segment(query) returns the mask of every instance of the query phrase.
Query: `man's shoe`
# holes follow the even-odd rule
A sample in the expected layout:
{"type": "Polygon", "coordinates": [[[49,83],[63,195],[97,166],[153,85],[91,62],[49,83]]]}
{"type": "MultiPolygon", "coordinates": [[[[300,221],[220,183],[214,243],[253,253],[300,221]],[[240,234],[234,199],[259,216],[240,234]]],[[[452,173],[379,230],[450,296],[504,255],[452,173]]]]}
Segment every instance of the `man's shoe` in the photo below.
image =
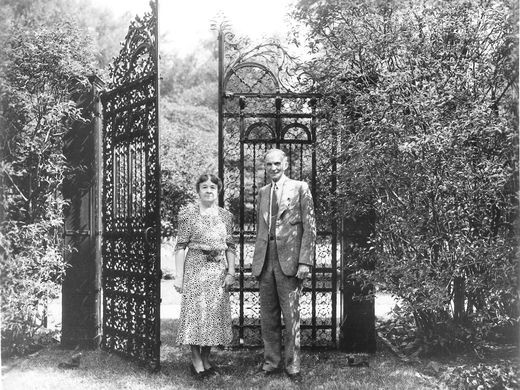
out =
{"type": "Polygon", "coordinates": [[[286,373],[290,380],[295,383],[301,383],[302,381],[302,376],[300,372],[294,373],[290,373],[286,371],[286,373]]]}

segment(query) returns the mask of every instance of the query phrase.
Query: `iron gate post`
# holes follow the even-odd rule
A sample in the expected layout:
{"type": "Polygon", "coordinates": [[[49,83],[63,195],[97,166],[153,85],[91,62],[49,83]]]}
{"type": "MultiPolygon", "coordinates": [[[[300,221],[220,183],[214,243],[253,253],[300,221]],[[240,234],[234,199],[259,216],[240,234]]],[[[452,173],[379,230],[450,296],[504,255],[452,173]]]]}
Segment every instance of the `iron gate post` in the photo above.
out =
{"type": "Polygon", "coordinates": [[[372,353],[376,351],[375,310],[372,285],[365,285],[359,281],[348,280],[348,276],[358,268],[373,269],[374,264],[362,261],[355,249],[357,247],[365,248],[368,244],[368,238],[374,229],[375,217],[374,209],[353,218],[343,220],[343,255],[345,260],[342,283],[343,291],[343,316],[340,327],[340,336],[339,345],[340,349],[346,352],[355,352],[372,353]]]}
{"type": "MultiPolygon", "coordinates": [[[[223,110],[224,92],[223,88],[224,72],[224,32],[219,28],[218,39],[218,157],[218,173],[221,179],[224,183],[224,178],[223,174],[224,170],[224,156],[223,158],[224,149],[223,110]]],[[[219,206],[224,207],[224,187],[219,194],[219,206]]]]}
{"type": "Polygon", "coordinates": [[[76,171],[75,175],[63,183],[63,197],[71,203],[64,211],[64,222],[65,260],[68,265],[62,286],[62,333],[61,344],[66,347],[95,347],[99,346],[100,318],[100,261],[100,237],[98,233],[100,229],[99,194],[100,189],[99,166],[99,139],[101,132],[101,105],[99,95],[105,84],[96,76],[91,76],[91,90],[78,98],[78,105],[91,120],[85,123],[76,121],[64,137],[64,154],[72,169],[76,171]]]}

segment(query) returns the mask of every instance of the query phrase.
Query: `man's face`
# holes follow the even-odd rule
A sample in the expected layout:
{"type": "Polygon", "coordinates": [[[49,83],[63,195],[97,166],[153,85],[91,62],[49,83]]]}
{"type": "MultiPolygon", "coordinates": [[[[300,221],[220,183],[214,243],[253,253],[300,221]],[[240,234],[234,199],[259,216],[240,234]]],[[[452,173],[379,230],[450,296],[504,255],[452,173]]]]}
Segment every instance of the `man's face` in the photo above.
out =
{"type": "Polygon", "coordinates": [[[278,181],[284,172],[288,165],[287,159],[280,153],[275,152],[268,154],[265,160],[265,168],[269,178],[273,181],[278,181]]]}

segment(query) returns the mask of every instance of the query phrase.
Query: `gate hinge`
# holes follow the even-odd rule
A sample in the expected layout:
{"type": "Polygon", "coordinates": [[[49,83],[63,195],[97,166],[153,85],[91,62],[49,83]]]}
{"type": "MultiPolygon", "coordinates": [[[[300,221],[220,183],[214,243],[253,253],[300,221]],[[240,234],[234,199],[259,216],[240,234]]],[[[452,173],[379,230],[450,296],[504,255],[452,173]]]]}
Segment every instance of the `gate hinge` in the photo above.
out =
{"type": "Polygon", "coordinates": [[[65,236],[72,236],[76,235],[83,236],[90,236],[91,232],[90,230],[65,230],[64,233],[65,236]]]}

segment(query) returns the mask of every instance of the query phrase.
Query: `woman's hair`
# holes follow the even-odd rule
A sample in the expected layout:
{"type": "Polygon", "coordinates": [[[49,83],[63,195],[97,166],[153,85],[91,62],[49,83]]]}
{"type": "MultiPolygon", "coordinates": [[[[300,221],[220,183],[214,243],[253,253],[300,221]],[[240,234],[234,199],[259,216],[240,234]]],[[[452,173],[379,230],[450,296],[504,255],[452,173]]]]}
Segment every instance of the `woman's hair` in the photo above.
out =
{"type": "Polygon", "coordinates": [[[197,193],[200,191],[200,185],[205,182],[209,180],[213,183],[217,185],[218,189],[218,192],[220,192],[223,186],[221,179],[216,176],[217,175],[211,174],[204,174],[200,175],[195,185],[197,193]]]}

